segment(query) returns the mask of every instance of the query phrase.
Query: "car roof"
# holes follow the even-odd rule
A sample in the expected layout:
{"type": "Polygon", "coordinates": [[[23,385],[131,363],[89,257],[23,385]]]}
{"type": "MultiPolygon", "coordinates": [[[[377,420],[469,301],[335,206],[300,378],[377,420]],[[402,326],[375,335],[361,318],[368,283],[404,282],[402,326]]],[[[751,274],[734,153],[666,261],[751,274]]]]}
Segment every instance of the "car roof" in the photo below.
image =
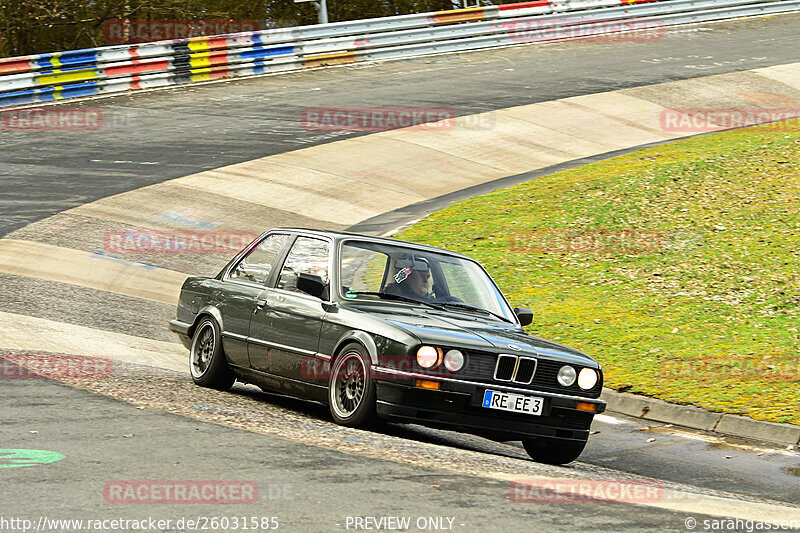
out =
{"type": "Polygon", "coordinates": [[[427,250],[462,258],[474,262],[474,259],[459,253],[446,249],[397,239],[386,237],[378,237],[343,231],[338,231],[308,228],[288,227],[277,227],[268,231],[281,231],[299,233],[313,234],[332,238],[338,242],[349,239],[355,239],[382,244],[407,246],[423,250],[427,250]]]}

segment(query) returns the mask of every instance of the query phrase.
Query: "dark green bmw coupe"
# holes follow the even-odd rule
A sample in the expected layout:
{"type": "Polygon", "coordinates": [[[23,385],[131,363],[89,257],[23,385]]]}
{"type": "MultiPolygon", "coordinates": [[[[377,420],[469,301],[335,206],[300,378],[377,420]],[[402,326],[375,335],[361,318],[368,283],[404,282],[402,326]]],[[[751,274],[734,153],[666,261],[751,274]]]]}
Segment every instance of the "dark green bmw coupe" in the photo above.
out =
{"type": "Polygon", "coordinates": [[[464,431],[499,440],[521,440],[533,460],[560,465],[576,459],[585,447],[594,414],[603,412],[601,366],[579,351],[526,334],[521,327],[532,321],[532,310],[511,307],[481,264],[459,253],[396,240],[317,230],[277,228],[263,234],[229,262],[215,278],[191,277],[183,283],[176,319],[169,323],[190,351],[190,372],[195,384],[227,391],[235,380],[328,403],[334,421],[347,426],[365,425],[376,418],[464,431]]]}

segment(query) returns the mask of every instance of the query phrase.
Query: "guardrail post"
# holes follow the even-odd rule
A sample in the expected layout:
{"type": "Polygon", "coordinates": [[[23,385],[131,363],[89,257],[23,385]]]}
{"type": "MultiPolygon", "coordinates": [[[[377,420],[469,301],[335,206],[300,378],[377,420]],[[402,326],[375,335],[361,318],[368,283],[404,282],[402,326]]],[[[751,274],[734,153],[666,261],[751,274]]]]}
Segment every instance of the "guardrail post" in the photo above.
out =
{"type": "Polygon", "coordinates": [[[320,24],[327,24],[328,22],[327,4],[327,0],[320,0],[316,2],[319,13],[318,14],[319,18],[318,19],[320,24]]]}
{"type": "Polygon", "coordinates": [[[318,22],[321,24],[328,24],[327,0],[294,0],[294,4],[295,3],[311,2],[315,7],[318,11],[318,22]]]}

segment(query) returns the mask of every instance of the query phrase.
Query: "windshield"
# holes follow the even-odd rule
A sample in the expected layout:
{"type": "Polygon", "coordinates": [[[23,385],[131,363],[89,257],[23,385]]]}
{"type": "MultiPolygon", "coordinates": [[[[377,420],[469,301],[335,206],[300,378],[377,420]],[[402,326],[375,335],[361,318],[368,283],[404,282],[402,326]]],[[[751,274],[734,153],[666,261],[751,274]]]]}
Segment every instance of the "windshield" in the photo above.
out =
{"type": "Polygon", "coordinates": [[[515,323],[514,314],[492,280],[476,262],[426,250],[422,251],[397,245],[348,240],[343,243],[340,256],[340,284],[341,296],[348,299],[404,301],[411,300],[466,312],[487,312],[515,323]]]}

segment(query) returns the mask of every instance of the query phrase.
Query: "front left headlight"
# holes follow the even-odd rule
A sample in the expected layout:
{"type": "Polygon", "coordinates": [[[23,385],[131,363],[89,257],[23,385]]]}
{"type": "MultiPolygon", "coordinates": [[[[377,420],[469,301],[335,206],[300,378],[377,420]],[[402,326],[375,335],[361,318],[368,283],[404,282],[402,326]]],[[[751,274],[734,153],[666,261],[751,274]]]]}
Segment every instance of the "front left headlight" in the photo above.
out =
{"type": "Polygon", "coordinates": [[[442,350],[439,348],[431,346],[421,346],[417,352],[417,362],[419,366],[425,369],[429,369],[434,368],[440,364],[442,360],[442,350]]]}
{"type": "Polygon", "coordinates": [[[579,387],[583,390],[590,390],[597,384],[598,380],[598,376],[597,372],[593,369],[589,368],[583,368],[580,372],[578,376],[578,383],[579,387]]]}

